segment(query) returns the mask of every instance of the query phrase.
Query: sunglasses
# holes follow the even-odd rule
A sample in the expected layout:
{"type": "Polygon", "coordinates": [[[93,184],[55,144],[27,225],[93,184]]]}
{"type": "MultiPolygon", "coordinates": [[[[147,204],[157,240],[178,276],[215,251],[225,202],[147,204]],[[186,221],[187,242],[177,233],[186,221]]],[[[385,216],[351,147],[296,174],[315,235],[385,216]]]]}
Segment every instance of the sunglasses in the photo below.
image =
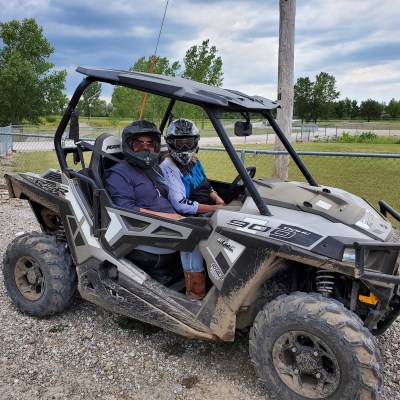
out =
{"type": "Polygon", "coordinates": [[[140,146],[142,147],[146,145],[153,147],[155,146],[154,141],[152,140],[146,141],[138,140],[134,140],[133,143],[134,146],[140,146]]]}

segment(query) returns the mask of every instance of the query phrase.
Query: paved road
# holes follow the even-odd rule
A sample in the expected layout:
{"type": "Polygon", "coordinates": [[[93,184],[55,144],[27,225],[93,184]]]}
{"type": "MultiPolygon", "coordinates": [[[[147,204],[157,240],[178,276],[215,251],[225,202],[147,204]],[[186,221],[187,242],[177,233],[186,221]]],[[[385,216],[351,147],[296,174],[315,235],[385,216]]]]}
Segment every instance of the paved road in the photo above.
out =
{"type": "MultiPolygon", "coordinates": [[[[319,128],[313,132],[303,131],[293,132],[291,139],[295,141],[331,140],[340,135],[345,131],[353,135],[359,135],[366,130],[327,128],[319,128]]],[[[32,151],[49,150],[54,149],[53,140],[43,141],[38,141],[37,138],[31,138],[32,140],[21,142],[13,142],[13,151],[32,151]]],[[[246,137],[230,137],[231,142],[236,145],[246,144],[275,143],[275,133],[270,133],[268,134],[254,135],[246,137]]],[[[200,146],[205,146],[222,147],[221,140],[217,137],[202,137],[200,140],[200,146]]],[[[378,135],[387,136],[400,136],[400,130],[374,130],[373,132],[378,135]]]]}

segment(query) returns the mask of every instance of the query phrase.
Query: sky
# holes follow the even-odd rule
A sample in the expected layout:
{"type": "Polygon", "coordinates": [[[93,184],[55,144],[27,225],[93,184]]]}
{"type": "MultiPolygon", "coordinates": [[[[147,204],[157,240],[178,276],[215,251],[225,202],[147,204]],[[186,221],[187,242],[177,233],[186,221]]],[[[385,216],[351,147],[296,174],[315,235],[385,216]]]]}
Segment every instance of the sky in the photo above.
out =
{"type": "MultiPolygon", "coordinates": [[[[400,4],[393,0],[297,0],[296,10],[295,61],[294,82],[300,77],[308,77],[313,81],[319,72],[326,72],[336,78],[336,88],[340,93],[339,99],[350,98],[359,102],[370,99],[388,103],[392,98],[400,101],[400,4]]],[[[0,0],[0,22],[6,22],[16,19],[34,18],[43,29],[43,34],[55,50],[50,59],[56,70],[67,70],[66,93],[70,97],[83,76],[75,71],[78,66],[107,68],[127,70],[142,56],[150,57],[154,54],[167,0],[0,0]]],[[[223,87],[277,100],[278,47],[279,43],[279,0],[169,0],[163,27],[156,55],[182,63],[186,52],[192,45],[201,45],[203,40],[209,39],[211,45],[216,47],[223,62],[223,87]]],[[[103,88],[102,97],[110,102],[112,90],[103,88]]]]}

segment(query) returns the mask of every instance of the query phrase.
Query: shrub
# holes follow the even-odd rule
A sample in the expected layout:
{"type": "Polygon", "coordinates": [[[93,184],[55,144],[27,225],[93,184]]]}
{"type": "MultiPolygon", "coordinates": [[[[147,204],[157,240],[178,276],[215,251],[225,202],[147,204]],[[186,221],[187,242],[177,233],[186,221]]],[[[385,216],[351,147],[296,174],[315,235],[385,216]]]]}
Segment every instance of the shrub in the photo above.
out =
{"type": "Polygon", "coordinates": [[[53,123],[57,121],[57,117],[55,116],[47,116],[46,118],[46,122],[51,123],[53,123]]]}
{"type": "Polygon", "coordinates": [[[359,142],[364,142],[373,141],[377,139],[378,137],[378,135],[370,131],[368,132],[364,132],[358,137],[359,141],[358,139],[359,142]]]}
{"type": "Polygon", "coordinates": [[[356,141],[356,136],[351,135],[350,132],[345,132],[344,130],[342,134],[339,138],[338,136],[338,142],[343,143],[355,143],[356,141]]]}
{"type": "Polygon", "coordinates": [[[348,132],[343,132],[341,136],[338,139],[339,142],[344,143],[358,143],[373,142],[377,142],[379,138],[378,135],[370,131],[366,132],[364,132],[360,135],[352,135],[348,132]]]}

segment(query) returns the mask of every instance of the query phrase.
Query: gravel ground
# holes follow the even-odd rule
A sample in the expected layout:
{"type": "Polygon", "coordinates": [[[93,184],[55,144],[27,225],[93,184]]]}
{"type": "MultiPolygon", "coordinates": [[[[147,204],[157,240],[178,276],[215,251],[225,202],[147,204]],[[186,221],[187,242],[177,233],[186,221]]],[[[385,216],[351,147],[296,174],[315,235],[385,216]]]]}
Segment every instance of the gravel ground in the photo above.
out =
{"type": "MultiPolygon", "coordinates": [[[[132,399],[199,399],[203,400],[226,399],[256,400],[268,398],[257,380],[248,356],[248,336],[240,333],[234,343],[215,343],[189,339],[140,323],[129,321],[78,298],[67,311],[59,315],[44,319],[33,318],[20,313],[9,300],[1,277],[0,282],[0,400],[95,399],[115,400],[132,399]]],[[[15,199],[8,199],[2,180],[0,186],[0,261],[8,244],[18,233],[39,229],[27,202],[15,199]]],[[[381,398],[387,400],[400,400],[400,319],[378,340],[384,366],[384,383],[381,398]]]]}

